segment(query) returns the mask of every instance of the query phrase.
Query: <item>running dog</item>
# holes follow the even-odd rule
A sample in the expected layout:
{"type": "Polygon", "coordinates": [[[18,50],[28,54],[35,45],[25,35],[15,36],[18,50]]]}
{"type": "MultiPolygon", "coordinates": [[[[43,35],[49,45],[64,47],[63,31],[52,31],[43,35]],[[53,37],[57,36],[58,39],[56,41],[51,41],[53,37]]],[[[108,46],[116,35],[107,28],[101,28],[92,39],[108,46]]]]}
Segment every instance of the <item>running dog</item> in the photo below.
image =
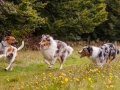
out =
{"type": "Polygon", "coordinates": [[[45,63],[49,65],[49,68],[51,68],[54,64],[56,61],[57,59],[59,61],[60,65],[60,69],[64,68],[63,67],[63,64],[67,57],[72,54],[73,50],[74,49],[66,44],[66,43],[59,40],[54,40],[52,36],[48,35],[42,35],[41,42],[39,43],[40,45],[40,49],[44,57],[45,61],[45,63]]]}
{"type": "Polygon", "coordinates": [[[86,56],[94,62],[97,66],[102,67],[108,64],[114,59],[115,59],[116,55],[119,54],[120,54],[120,50],[118,49],[116,49],[115,45],[111,43],[105,43],[107,44],[103,44],[103,45],[99,47],[91,46],[87,46],[83,47],[83,49],[77,53],[81,55],[80,58],[85,57],[86,56]]]}
{"type": "Polygon", "coordinates": [[[7,36],[1,41],[0,46],[0,58],[5,57],[6,57],[7,62],[8,60],[8,65],[5,69],[6,71],[10,68],[11,71],[12,69],[12,64],[14,61],[17,55],[17,51],[21,50],[24,46],[24,41],[22,41],[22,45],[18,48],[15,47],[15,46],[18,42],[16,40],[13,36],[7,36]]]}

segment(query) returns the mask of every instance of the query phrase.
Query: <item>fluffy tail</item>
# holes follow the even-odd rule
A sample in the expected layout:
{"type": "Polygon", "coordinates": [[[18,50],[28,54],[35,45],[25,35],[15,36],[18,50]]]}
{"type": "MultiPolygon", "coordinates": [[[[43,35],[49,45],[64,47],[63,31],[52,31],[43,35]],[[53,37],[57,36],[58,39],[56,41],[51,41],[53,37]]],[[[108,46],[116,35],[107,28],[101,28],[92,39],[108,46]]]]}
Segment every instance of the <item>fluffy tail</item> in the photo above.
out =
{"type": "Polygon", "coordinates": [[[22,49],[24,46],[24,42],[23,40],[21,46],[17,49],[18,51],[22,49]]]}
{"type": "Polygon", "coordinates": [[[120,54],[120,49],[117,49],[117,54],[120,54]]]}
{"type": "Polygon", "coordinates": [[[67,46],[68,48],[68,56],[72,54],[73,50],[73,48],[69,46],[67,46]]]}

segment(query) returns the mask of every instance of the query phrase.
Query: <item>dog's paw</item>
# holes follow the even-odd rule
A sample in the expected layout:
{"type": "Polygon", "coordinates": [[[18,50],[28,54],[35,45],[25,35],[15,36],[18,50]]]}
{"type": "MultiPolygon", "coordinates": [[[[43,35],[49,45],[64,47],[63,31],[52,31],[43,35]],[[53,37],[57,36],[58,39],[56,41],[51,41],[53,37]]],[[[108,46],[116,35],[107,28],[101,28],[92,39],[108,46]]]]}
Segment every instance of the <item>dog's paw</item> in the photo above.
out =
{"type": "Polygon", "coordinates": [[[63,65],[61,63],[60,68],[61,71],[63,69],[63,65]]]}
{"type": "Polygon", "coordinates": [[[60,68],[61,71],[63,68],[60,68]]]}
{"type": "Polygon", "coordinates": [[[4,56],[0,55],[0,59],[1,58],[4,56]]]}
{"type": "Polygon", "coordinates": [[[3,70],[8,71],[6,68],[3,70]]]}
{"type": "Polygon", "coordinates": [[[10,71],[14,70],[12,69],[14,68],[10,68],[10,71]]]}
{"type": "Polygon", "coordinates": [[[49,65],[49,68],[52,68],[53,65],[49,65]]]}

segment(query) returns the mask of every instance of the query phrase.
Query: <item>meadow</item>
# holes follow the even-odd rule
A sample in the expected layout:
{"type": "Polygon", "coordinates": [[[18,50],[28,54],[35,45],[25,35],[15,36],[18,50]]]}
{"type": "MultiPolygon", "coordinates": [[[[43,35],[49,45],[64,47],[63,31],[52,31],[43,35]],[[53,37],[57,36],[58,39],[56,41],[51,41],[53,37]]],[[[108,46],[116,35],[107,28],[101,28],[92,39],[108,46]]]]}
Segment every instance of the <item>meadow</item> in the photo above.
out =
{"type": "Polygon", "coordinates": [[[120,84],[120,55],[117,55],[117,57],[110,65],[103,68],[104,69],[99,69],[87,58],[80,58],[80,56],[78,53],[81,47],[74,47],[74,51],[72,55],[66,59],[65,64],[64,62],[63,69],[61,70],[59,70],[59,64],[57,61],[56,63],[52,68],[48,68],[48,66],[44,63],[44,59],[40,51],[22,50],[18,52],[18,56],[15,61],[14,63],[14,67],[12,71],[4,71],[4,69],[7,65],[5,58],[1,59],[0,64],[0,90],[120,90],[119,88],[120,84]]]}

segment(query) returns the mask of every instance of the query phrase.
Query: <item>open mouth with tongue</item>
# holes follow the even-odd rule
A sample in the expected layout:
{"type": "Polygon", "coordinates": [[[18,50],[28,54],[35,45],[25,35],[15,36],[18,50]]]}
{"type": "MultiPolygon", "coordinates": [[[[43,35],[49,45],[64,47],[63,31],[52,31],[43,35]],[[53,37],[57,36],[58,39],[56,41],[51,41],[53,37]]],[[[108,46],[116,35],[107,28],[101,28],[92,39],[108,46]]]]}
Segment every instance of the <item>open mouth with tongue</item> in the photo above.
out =
{"type": "Polygon", "coordinates": [[[80,58],[85,57],[86,56],[85,52],[81,52],[83,51],[77,53],[80,54],[80,58]]]}
{"type": "Polygon", "coordinates": [[[85,57],[85,56],[89,57],[90,55],[89,51],[86,49],[84,49],[78,52],[79,55],[80,53],[80,58],[85,57]]]}

